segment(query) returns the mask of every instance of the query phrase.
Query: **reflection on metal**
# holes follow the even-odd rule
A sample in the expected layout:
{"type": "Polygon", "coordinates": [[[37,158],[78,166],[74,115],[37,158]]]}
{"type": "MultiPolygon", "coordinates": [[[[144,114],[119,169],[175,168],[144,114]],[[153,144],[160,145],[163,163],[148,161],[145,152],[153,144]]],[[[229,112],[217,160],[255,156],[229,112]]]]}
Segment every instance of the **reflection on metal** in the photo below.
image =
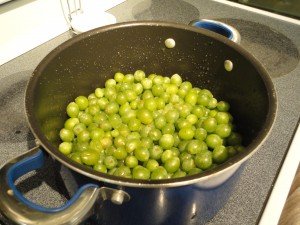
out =
{"type": "Polygon", "coordinates": [[[159,192],[159,197],[158,198],[159,202],[159,206],[163,209],[164,208],[165,200],[164,190],[162,189],[160,189],[159,192]]]}
{"type": "Polygon", "coordinates": [[[111,200],[114,204],[122,205],[120,204],[122,204],[124,200],[124,196],[123,193],[118,191],[119,192],[116,192],[112,195],[111,200]]]}
{"type": "Polygon", "coordinates": [[[193,202],[192,207],[191,215],[195,215],[196,213],[196,203],[194,203],[193,202]]]}
{"type": "Polygon", "coordinates": [[[121,205],[121,204],[130,200],[130,195],[127,193],[121,190],[114,189],[105,187],[103,187],[99,189],[99,199],[97,200],[102,201],[109,200],[113,202],[114,204],[121,205]]]}
{"type": "Polygon", "coordinates": [[[162,224],[164,221],[166,217],[166,209],[168,208],[166,200],[167,200],[166,196],[165,195],[165,189],[161,188],[158,191],[156,198],[155,196],[156,200],[155,205],[157,205],[155,212],[156,222],[158,224],[162,224]]]}

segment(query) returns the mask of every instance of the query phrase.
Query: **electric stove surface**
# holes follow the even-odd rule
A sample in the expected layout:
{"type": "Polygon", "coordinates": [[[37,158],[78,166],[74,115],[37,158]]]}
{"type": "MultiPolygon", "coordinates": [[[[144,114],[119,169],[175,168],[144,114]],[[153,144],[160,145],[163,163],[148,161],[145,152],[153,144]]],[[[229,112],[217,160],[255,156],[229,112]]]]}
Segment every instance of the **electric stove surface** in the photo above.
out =
{"type": "MultiPolygon", "coordinates": [[[[222,21],[237,28],[242,36],[241,45],[258,59],[268,71],[275,86],[278,102],[278,109],[274,126],[267,139],[257,152],[239,169],[237,174],[238,178],[233,187],[233,191],[227,199],[226,203],[206,224],[212,225],[223,224],[245,225],[258,223],[268,197],[286,154],[299,119],[300,103],[300,68],[299,59],[300,37],[300,26],[296,24],[258,14],[212,1],[202,0],[188,0],[184,1],[174,0],[148,0],[142,1],[128,0],[122,4],[108,11],[116,16],[118,22],[137,20],[160,20],[177,22],[186,24],[195,19],[213,19],[222,21]]],[[[0,165],[35,146],[34,138],[27,124],[24,106],[24,100],[26,85],[33,70],[43,58],[54,48],[71,37],[70,32],[66,33],[1,66],[0,71],[0,165]]],[[[54,178],[52,161],[47,162],[44,168],[36,172],[32,172],[24,176],[17,181],[17,186],[30,200],[48,207],[55,207],[61,205],[67,200],[59,183],[54,178]]],[[[196,220],[187,221],[187,224],[197,224],[201,221],[196,220]]]]}

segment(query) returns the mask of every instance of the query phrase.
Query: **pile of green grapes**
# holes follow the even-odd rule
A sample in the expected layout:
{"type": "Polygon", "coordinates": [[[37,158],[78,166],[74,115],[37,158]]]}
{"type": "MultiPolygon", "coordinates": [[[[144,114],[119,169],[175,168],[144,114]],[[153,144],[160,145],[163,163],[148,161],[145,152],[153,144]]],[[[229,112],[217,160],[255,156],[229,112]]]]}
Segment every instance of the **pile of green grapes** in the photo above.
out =
{"type": "Polygon", "coordinates": [[[106,80],[104,88],[98,88],[87,97],[83,96],[78,96],[75,101],[68,104],[66,110],[69,117],[60,131],[60,137],[62,142],[59,146],[59,151],[78,163],[92,167],[96,171],[122,177],[138,179],[149,179],[153,180],[160,179],[177,178],[200,173],[226,161],[231,157],[244,150],[242,144],[241,135],[234,131],[233,117],[229,112],[230,105],[224,101],[218,101],[209,90],[195,87],[188,81],[183,81],[179,74],[175,74],[170,77],[165,77],[151,73],[148,77],[142,70],[138,70],[131,74],[124,74],[117,72],[112,79],[106,80]]]}

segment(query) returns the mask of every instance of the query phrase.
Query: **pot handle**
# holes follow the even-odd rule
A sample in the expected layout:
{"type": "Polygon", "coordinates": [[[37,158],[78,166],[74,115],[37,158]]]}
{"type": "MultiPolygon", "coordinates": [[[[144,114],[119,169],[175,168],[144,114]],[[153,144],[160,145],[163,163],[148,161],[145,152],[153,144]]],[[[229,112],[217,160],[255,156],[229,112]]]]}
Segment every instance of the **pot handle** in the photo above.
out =
{"type": "Polygon", "coordinates": [[[86,184],[80,187],[71,199],[63,206],[55,208],[48,208],[35,204],[24,197],[18,190],[14,184],[15,180],[27,173],[33,170],[41,168],[44,164],[44,152],[37,147],[35,147],[29,151],[13,159],[4,165],[0,170],[0,212],[9,220],[17,224],[28,225],[51,225],[56,224],[71,225],[78,224],[86,219],[93,213],[94,205],[97,200],[110,200],[117,204],[121,204],[124,202],[129,200],[129,195],[125,192],[122,191],[104,187],[99,188],[98,184],[86,184]]]}
{"type": "Polygon", "coordinates": [[[204,19],[200,19],[202,20],[194,20],[189,23],[189,25],[191,25],[197,27],[206,29],[214,32],[224,36],[236,43],[239,44],[240,44],[241,40],[241,36],[237,29],[229,25],[219,21],[204,19]]]}

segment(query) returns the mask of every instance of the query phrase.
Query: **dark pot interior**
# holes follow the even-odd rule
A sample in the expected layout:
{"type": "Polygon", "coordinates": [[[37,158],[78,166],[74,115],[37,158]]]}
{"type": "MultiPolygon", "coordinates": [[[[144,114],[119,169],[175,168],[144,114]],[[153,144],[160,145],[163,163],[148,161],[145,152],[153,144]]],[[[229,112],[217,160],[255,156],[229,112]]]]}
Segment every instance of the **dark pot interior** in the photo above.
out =
{"type": "Polygon", "coordinates": [[[79,95],[87,95],[92,92],[98,87],[103,87],[104,81],[113,76],[115,72],[132,73],[138,69],[144,70],[147,74],[154,73],[169,76],[175,73],[181,74],[184,79],[189,81],[196,87],[209,89],[218,100],[224,100],[229,102],[231,106],[230,111],[234,116],[237,129],[243,136],[244,145],[248,147],[248,153],[258,146],[268,132],[274,120],[275,104],[274,89],[264,69],[257,63],[255,59],[239,46],[219,35],[200,29],[182,25],[163,23],[140,22],[129,24],[119,24],[102,28],[73,38],[51,52],[41,63],[35,71],[29,83],[26,96],[26,106],[30,124],[34,133],[52,153],[58,157],[63,157],[55,148],[59,142],[58,134],[67,116],[65,110],[67,104],[79,95]],[[176,42],[175,48],[167,49],[163,42],[168,38],[173,38],[176,42]],[[234,69],[228,73],[224,68],[224,60],[232,60],[234,69]]]}

